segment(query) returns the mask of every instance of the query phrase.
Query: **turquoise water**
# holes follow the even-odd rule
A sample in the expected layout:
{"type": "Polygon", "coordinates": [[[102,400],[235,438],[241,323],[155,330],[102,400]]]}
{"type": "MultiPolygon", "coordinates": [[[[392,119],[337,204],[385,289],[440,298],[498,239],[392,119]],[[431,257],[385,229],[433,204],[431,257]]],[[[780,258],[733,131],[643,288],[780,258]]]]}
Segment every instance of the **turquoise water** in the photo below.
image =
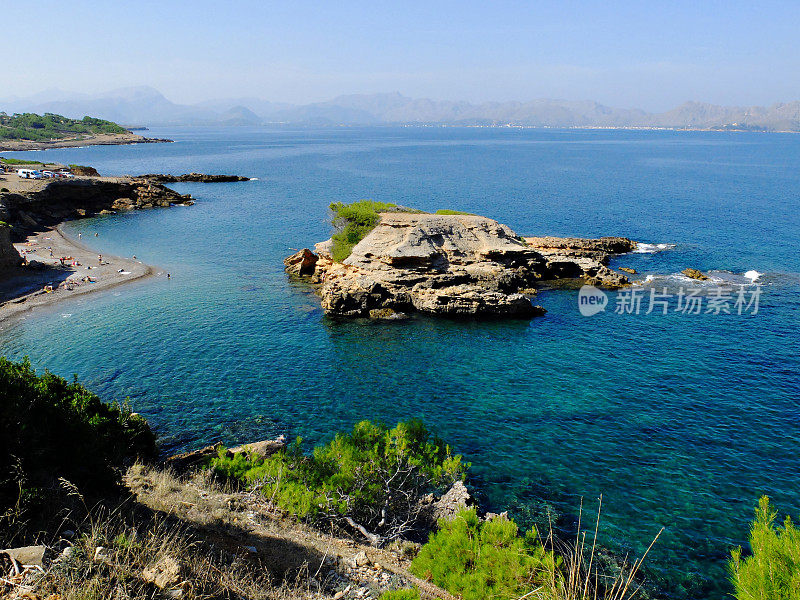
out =
{"type": "Polygon", "coordinates": [[[744,542],[755,500],[767,492],[783,510],[800,515],[800,368],[800,313],[800,136],[774,134],[448,129],[357,129],[297,131],[233,128],[157,130],[152,135],[177,139],[175,144],[54,150],[36,154],[50,160],[95,165],[103,174],[194,171],[245,174],[259,180],[232,184],[178,184],[174,188],[195,195],[198,204],[73,222],[66,230],[94,241],[99,251],[137,257],[173,274],[32,313],[19,322],[0,325],[0,353],[14,357],[29,355],[35,365],[68,376],[74,373],[107,400],[129,398],[158,430],[166,453],[220,439],[233,443],[285,433],[317,442],[365,417],[392,421],[421,416],[473,464],[475,480],[491,507],[511,507],[525,519],[547,500],[561,513],[576,513],[582,497],[592,511],[603,493],[603,543],[619,551],[643,552],[660,527],[667,527],[648,562],[674,598],[723,598],[726,591],[724,566],[730,547],[744,542]],[[325,318],[309,288],[286,280],[281,261],[288,253],[329,237],[328,203],[370,198],[428,209],[451,208],[493,216],[521,233],[588,236],[621,235],[648,242],[676,244],[670,251],[623,256],[614,263],[648,274],[673,274],[688,266],[740,274],[752,269],[764,273],[760,309],[757,315],[618,315],[608,311],[587,319],[578,312],[575,291],[547,291],[539,297],[549,314],[529,322],[458,322],[421,318],[402,323],[336,322],[325,318]]]}

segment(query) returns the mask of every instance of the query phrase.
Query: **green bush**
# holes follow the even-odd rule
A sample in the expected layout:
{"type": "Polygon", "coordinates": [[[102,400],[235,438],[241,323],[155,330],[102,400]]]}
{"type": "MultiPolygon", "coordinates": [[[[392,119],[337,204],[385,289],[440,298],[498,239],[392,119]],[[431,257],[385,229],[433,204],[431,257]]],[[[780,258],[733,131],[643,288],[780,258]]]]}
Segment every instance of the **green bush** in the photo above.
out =
{"type": "Polygon", "coordinates": [[[0,117],[0,139],[17,139],[38,141],[68,137],[73,137],[78,134],[127,133],[126,129],[112,122],[87,116],[80,120],[72,119],[60,115],[49,113],[39,115],[32,113],[15,114],[10,116],[3,113],[0,117]]]}
{"type": "Polygon", "coordinates": [[[420,600],[420,594],[418,589],[401,589],[397,590],[390,590],[385,592],[380,596],[379,600],[420,600]]]}
{"type": "Polygon", "coordinates": [[[521,538],[515,522],[501,516],[487,522],[481,522],[474,508],[460,512],[454,519],[440,521],[438,531],[431,536],[411,565],[411,571],[417,576],[430,581],[464,600],[508,600],[522,596],[538,586],[554,580],[554,574],[559,565],[558,559],[551,553],[545,550],[533,531],[521,538]]]}
{"type": "Polygon", "coordinates": [[[733,551],[730,565],[731,579],[735,589],[735,595],[738,600],[797,600],[800,596],[800,532],[794,525],[790,517],[786,517],[782,526],[775,526],[777,515],[767,496],[762,496],[755,511],[755,519],[751,526],[750,535],[751,556],[743,558],[741,547],[733,551]]]}
{"type": "Polygon", "coordinates": [[[420,420],[409,420],[389,430],[385,425],[364,421],[356,424],[350,433],[339,434],[328,444],[315,448],[312,455],[303,455],[300,438],[284,451],[264,459],[239,453],[231,457],[223,448],[212,462],[213,469],[224,475],[259,485],[265,495],[273,499],[280,507],[301,518],[329,521],[357,530],[377,545],[420,530],[421,497],[429,492],[441,491],[462,477],[467,466],[438,438],[430,434],[420,420]]]}
{"type": "Polygon", "coordinates": [[[28,159],[22,159],[6,158],[0,157],[0,162],[11,165],[45,165],[41,162],[28,159]]]}
{"type": "Polygon", "coordinates": [[[18,502],[22,495],[36,496],[40,487],[51,485],[56,478],[65,478],[83,489],[100,490],[118,481],[120,467],[127,461],[137,457],[148,458],[155,455],[155,436],[144,419],[131,413],[129,407],[103,403],[97,396],[75,381],[71,383],[47,371],[38,376],[27,359],[16,363],[0,357],[0,455],[3,459],[0,469],[0,512],[18,502]]]}
{"type": "Polygon", "coordinates": [[[441,209],[437,210],[435,214],[440,215],[463,215],[474,216],[474,213],[460,211],[448,209],[441,209]]]}
{"type": "Polygon", "coordinates": [[[397,205],[369,200],[362,200],[348,204],[336,201],[329,206],[333,214],[332,222],[337,231],[332,237],[333,243],[331,252],[334,260],[340,262],[349,256],[354,246],[364,238],[378,223],[380,218],[378,213],[397,209],[397,205]]]}

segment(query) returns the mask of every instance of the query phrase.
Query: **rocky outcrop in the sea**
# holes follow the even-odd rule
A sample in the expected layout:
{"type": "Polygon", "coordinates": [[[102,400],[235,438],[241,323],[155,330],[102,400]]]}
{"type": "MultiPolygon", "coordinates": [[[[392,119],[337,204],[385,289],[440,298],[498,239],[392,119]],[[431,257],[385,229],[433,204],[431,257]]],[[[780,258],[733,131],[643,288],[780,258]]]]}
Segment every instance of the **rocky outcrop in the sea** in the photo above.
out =
{"type": "Polygon", "coordinates": [[[531,317],[544,314],[545,310],[531,302],[537,284],[548,279],[577,278],[598,286],[619,287],[630,282],[606,266],[610,255],[633,249],[635,243],[623,238],[604,238],[597,240],[550,238],[530,238],[533,242],[524,241],[508,227],[488,218],[471,215],[443,215],[392,212],[381,214],[379,224],[354,247],[349,257],[340,263],[332,261],[329,241],[315,245],[316,253],[305,248],[285,260],[287,273],[308,277],[319,285],[322,308],[330,315],[350,317],[368,317],[380,308],[402,313],[414,311],[451,316],[531,317]]]}
{"type": "Polygon", "coordinates": [[[707,280],[710,278],[699,270],[694,268],[685,268],[681,273],[687,277],[697,280],[702,281],[707,280]]]}
{"type": "Polygon", "coordinates": [[[157,174],[147,174],[138,176],[135,178],[157,183],[197,182],[200,183],[213,183],[234,182],[249,181],[251,178],[237,175],[217,175],[198,173],[190,173],[181,175],[157,174]]]}
{"type": "Polygon", "coordinates": [[[629,252],[635,249],[637,242],[621,237],[605,237],[597,239],[548,237],[525,237],[525,242],[543,256],[548,267],[543,279],[580,279],[582,283],[613,289],[622,287],[630,283],[627,277],[612,270],[607,266],[611,256],[629,252]]]}
{"type": "Polygon", "coordinates": [[[176,204],[185,205],[193,204],[192,196],[180,194],[162,185],[123,178],[107,179],[80,178],[51,180],[39,189],[18,193],[0,192],[0,215],[7,215],[2,219],[13,226],[18,235],[62,222],[66,220],[89,216],[107,211],[113,211],[165,207],[176,204]]]}

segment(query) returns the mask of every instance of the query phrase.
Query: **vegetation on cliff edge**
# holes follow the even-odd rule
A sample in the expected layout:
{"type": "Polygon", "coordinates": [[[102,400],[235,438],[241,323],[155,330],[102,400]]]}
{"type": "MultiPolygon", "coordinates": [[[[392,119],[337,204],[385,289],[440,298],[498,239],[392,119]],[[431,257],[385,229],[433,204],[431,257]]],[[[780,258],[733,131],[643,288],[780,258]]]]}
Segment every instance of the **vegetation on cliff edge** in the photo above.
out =
{"type": "Polygon", "coordinates": [[[35,506],[37,499],[61,477],[85,490],[106,490],[120,479],[120,467],[138,457],[147,458],[155,455],[155,436],[144,419],[132,413],[127,405],[107,404],[76,381],[70,382],[49,372],[37,376],[28,359],[15,363],[0,356],[0,456],[4,457],[0,472],[0,516],[18,516],[24,509],[35,506]]]}
{"type": "Polygon", "coordinates": [[[281,508],[298,517],[318,522],[329,522],[354,533],[358,532],[376,545],[402,537],[412,536],[426,527],[421,523],[424,507],[421,502],[423,495],[436,491],[444,491],[457,480],[463,478],[467,466],[438,438],[430,433],[421,421],[410,420],[390,429],[385,425],[364,421],[357,423],[349,433],[340,433],[328,444],[316,447],[311,455],[303,454],[300,439],[284,451],[266,458],[260,458],[239,453],[229,457],[223,448],[211,465],[218,473],[257,485],[266,496],[274,500],[281,508]]]}
{"type": "Polygon", "coordinates": [[[398,209],[397,205],[364,199],[348,204],[340,202],[335,202],[330,205],[330,209],[333,213],[332,224],[337,231],[332,236],[333,242],[331,252],[334,261],[341,262],[349,256],[354,246],[366,236],[380,221],[379,213],[398,209]]]}
{"type": "MultiPolygon", "coordinates": [[[[377,226],[380,220],[380,213],[389,212],[423,213],[423,211],[393,204],[364,199],[348,204],[341,202],[333,202],[329,207],[333,214],[332,223],[336,231],[332,237],[332,242],[331,254],[334,261],[340,262],[344,260],[351,254],[353,247],[357,244],[377,226]]],[[[441,215],[473,215],[470,213],[447,209],[440,209],[434,214],[441,215]]]]}
{"type": "Polygon", "coordinates": [[[472,213],[461,211],[449,209],[440,209],[435,212],[436,215],[457,215],[476,216],[472,213]]]}
{"type": "Polygon", "coordinates": [[[514,521],[501,516],[488,521],[481,521],[474,508],[460,512],[454,519],[440,521],[439,530],[431,535],[429,541],[412,562],[411,571],[419,577],[428,580],[465,600],[505,599],[522,597],[551,580],[560,563],[555,556],[544,548],[535,531],[529,531],[527,535],[521,537],[514,521]]]}

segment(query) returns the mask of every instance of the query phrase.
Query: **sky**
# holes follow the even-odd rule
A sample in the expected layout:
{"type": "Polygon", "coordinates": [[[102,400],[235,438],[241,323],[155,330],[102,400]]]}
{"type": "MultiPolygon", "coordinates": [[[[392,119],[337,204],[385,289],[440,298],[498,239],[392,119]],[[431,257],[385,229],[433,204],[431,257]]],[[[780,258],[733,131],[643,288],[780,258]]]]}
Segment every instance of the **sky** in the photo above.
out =
{"type": "Polygon", "coordinates": [[[341,94],[399,92],[407,96],[476,102],[553,98],[597,101],[611,106],[663,111],[688,100],[730,105],[759,105],[800,100],[800,1],[604,1],[513,2],[340,0],[336,2],[220,0],[58,1],[38,0],[34,3],[11,2],[1,10],[0,55],[4,56],[0,86],[0,97],[27,96],[49,89],[96,93],[122,87],[146,85],[156,88],[174,102],[191,103],[220,98],[253,97],[293,103],[324,101],[341,94]]]}

